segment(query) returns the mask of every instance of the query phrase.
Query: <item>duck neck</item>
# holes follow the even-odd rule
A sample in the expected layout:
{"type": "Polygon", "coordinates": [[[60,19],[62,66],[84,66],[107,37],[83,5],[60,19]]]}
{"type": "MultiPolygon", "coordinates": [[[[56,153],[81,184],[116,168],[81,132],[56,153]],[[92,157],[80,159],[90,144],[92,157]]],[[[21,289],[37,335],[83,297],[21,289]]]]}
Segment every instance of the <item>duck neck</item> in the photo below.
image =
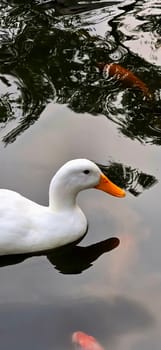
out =
{"type": "Polygon", "coordinates": [[[76,208],[76,197],[79,191],[70,187],[69,184],[63,184],[63,187],[62,184],[60,182],[55,179],[54,178],[51,182],[49,190],[49,206],[52,210],[57,211],[61,211],[73,209],[75,206],[76,208]]]}

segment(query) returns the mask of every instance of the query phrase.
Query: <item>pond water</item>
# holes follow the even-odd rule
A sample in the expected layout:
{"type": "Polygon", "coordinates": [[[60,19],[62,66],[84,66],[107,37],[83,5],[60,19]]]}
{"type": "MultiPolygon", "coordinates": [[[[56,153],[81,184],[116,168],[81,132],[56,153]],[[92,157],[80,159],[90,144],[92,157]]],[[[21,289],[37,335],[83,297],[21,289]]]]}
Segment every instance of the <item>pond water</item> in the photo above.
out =
{"type": "Polygon", "coordinates": [[[161,154],[161,7],[160,1],[76,1],[31,1],[1,0],[0,9],[1,22],[0,45],[0,187],[15,190],[33,200],[48,205],[48,190],[50,179],[59,167],[69,159],[83,157],[91,159],[102,165],[102,169],[113,180],[128,191],[124,200],[111,197],[102,192],[91,190],[81,193],[78,200],[89,221],[89,232],[79,245],[70,252],[29,257],[0,258],[0,341],[2,350],[16,349],[55,350],[72,349],[71,335],[74,331],[81,330],[96,337],[105,349],[127,350],[146,349],[160,349],[161,337],[160,333],[161,323],[161,256],[160,252],[161,238],[160,228],[161,154]],[[153,95],[151,100],[140,91],[127,87],[114,77],[108,78],[99,72],[96,63],[102,61],[109,63],[116,63],[131,71],[145,83],[153,95]]]}

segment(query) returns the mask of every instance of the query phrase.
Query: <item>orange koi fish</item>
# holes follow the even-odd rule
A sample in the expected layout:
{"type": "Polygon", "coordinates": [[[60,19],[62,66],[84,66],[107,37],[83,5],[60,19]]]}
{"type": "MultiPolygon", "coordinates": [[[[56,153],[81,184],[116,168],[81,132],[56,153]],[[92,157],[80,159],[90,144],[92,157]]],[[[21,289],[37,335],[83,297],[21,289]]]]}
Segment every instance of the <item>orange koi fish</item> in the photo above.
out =
{"type": "Polygon", "coordinates": [[[79,331],[75,332],[74,332],[72,336],[72,342],[75,344],[79,345],[81,349],[86,350],[104,350],[104,348],[97,342],[95,338],[83,332],[79,331]]]}
{"type": "Polygon", "coordinates": [[[130,87],[138,89],[149,99],[152,99],[152,94],[146,84],[136,76],[130,71],[118,64],[112,63],[108,64],[101,62],[99,63],[97,63],[97,65],[100,70],[101,71],[106,74],[110,77],[114,77],[118,80],[122,82],[126,87],[130,87]]]}

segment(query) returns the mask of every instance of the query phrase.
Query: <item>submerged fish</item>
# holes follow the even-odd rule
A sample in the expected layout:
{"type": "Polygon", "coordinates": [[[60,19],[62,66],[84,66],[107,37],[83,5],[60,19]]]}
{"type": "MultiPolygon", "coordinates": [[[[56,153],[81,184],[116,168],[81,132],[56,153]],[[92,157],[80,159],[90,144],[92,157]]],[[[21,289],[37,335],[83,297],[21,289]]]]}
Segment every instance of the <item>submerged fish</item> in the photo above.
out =
{"type": "Polygon", "coordinates": [[[128,70],[120,65],[118,64],[112,63],[108,64],[101,62],[100,62],[96,64],[100,70],[101,71],[106,74],[110,77],[114,77],[118,80],[122,82],[126,87],[130,87],[139,89],[147,98],[152,99],[153,97],[152,93],[149,90],[148,86],[141,80],[129,70],[128,70]]]}
{"type": "Polygon", "coordinates": [[[72,342],[80,346],[80,349],[87,350],[104,350],[104,348],[97,342],[95,338],[83,332],[79,331],[75,332],[74,332],[72,336],[72,342]]]}

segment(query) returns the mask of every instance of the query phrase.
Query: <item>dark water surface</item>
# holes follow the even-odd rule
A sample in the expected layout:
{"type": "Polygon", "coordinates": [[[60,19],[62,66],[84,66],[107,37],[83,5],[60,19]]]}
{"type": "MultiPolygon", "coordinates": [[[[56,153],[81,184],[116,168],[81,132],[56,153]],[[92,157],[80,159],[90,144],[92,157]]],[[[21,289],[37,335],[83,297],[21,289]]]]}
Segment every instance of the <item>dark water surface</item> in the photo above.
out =
{"type": "Polygon", "coordinates": [[[34,257],[0,258],[0,350],[29,350],[63,350],[72,349],[71,340],[72,331],[82,330],[96,337],[106,349],[126,350],[160,350],[161,334],[161,256],[160,252],[161,242],[161,207],[160,203],[161,183],[161,46],[161,1],[100,1],[96,2],[60,1],[9,1],[1,0],[0,9],[1,20],[0,41],[0,187],[16,190],[31,199],[45,205],[48,205],[48,188],[51,177],[63,162],[76,157],[85,157],[93,160],[102,165],[103,170],[112,179],[127,190],[127,197],[123,199],[113,198],[102,192],[92,190],[86,191],[79,196],[79,202],[89,220],[89,232],[80,244],[81,248],[73,248],[71,252],[66,251],[34,257]],[[127,88],[115,79],[105,79],[95,66],[98,61],[118,63],[138,76],[149,88],[153,95],[152,100],[148,100],[144,94],[132,88],[127,88]]]}

